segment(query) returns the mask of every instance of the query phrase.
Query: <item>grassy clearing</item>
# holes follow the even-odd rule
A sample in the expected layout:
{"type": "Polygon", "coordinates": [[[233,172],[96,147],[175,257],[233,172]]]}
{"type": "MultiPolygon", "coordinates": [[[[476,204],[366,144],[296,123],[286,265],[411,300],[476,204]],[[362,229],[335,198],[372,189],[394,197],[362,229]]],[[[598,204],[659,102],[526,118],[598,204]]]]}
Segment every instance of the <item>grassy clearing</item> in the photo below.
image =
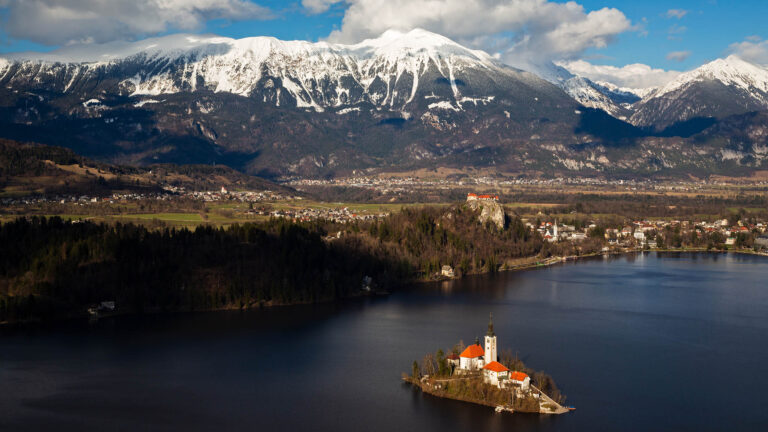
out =
{"type": "Polygon", "coordinates": [[[151,220],[155,219],[164,221],[179,222],[203,222],[202,217],[197,213],[157,213],[155,214],[131,214],[110,216],[116,218],[126,218],[144,220],[151,220]]]}

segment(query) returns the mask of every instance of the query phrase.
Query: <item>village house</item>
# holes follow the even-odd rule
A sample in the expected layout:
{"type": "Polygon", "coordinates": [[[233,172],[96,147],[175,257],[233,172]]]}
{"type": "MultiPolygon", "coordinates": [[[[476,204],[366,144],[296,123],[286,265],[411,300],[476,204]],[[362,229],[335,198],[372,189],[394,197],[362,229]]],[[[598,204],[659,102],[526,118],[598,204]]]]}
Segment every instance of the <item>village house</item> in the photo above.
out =
{"type": "Polygon", "coordinates": [[[451,354],[446,357],[446,362],[447,360],[448,364],[454,368],[458,368],[460,363],[460,356],[456,354],[451,354]]]}
{"type": "Polygon", "coordinates": [[[460,363],[459,367],[461,371],[472,371],[481,369],[484,365],[484,349],[477,343],[469,346],[460,354],[460,363]]]}
{"type": "Polygon", "coordinates": [[[504,366],[500,363],[496,361],[492,361],[494,362],[489,363],[483,367],[483,374],[484,382],[496,386],[501,386],[503,382],[509,378],[509,369],[504,366]]]}
{"type": "Polygon", "coordinates": [[[512,372],[509,376],[510,383],[521,386],[522,390],[527,390],[530,385],[530,377],[526,374],[522,372],[516,372],[512,372]]]}
{"type": "Polygon", "coordinates": [[[576,232],[572,234],[570,238],[573,241],[582,241],[586,239],[587,238],[587,234],[582,232],[576,232]]]}
{"type": "Polygon", "coordinates": [[[446,277],[451,278],[455,277],[454,269],[449,265],[443,265],[441,271],[442,276],[446,277]]]}

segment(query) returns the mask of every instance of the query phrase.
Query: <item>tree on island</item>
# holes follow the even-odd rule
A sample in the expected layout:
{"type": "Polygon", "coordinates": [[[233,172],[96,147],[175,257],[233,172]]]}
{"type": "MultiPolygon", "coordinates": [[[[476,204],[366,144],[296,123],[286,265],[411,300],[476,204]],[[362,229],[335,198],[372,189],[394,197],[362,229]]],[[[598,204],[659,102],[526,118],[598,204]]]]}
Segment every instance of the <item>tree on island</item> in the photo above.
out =
{"type": "Polygon", "coordinates": [[[439,376],[447,376],[451,374],[451,369],[449,366],[444,353],[442,349],[439,349],[436,354],[437,367],[439,376]]]}
{"type": "Polygon", "coordinates": [[[437,366],[433,354],[429,353],[424,356],[422,363],[422,371],[424,375],[432,376],[436,374],[437,370],[437,366]]]}
{"type": "Polygon", "coordinates": [[[420,368],[418,362],[414,360],[412,367],[412,378],[416,380],[418,380],[420,377],[420,368]]]}

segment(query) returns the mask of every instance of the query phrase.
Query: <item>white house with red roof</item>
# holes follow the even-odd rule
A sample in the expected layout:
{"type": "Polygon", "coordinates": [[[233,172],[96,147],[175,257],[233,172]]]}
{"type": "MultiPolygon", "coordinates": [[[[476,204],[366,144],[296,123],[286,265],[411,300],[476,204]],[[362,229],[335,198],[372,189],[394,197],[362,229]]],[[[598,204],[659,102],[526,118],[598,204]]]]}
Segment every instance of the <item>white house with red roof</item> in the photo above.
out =
{"type": "Polygon", "coordinates": [[[501,386],[501,382],[502,383],[509,378],[509,369],[504,366],[500,363],[496,361],[492,361],[483,367],[483,377],[485,382],[489,384],[497,386],[501,386]]]}
{"type": "Polygon", "coordinates": [[[467,347],[460,355],[460,361],[459,368],[465,371],[480,370],[484,365],[484,349],[478,344],[474,344],[467,347]]]}
{"type": "Polygon", "coordinates": [[[509,379],[511,383],[521,386],[522,390],[527,390],[530,386],[530,378],[526,373],[516,371],[509,374],[509,379]]]}

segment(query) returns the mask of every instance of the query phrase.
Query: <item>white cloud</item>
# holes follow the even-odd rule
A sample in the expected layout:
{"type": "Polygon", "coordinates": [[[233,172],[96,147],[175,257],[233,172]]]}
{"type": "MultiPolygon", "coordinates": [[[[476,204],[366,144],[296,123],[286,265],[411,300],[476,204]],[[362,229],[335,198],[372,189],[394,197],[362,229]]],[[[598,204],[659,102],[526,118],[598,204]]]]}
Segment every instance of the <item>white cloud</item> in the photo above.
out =
{"type": "Polygon", "coordinates": [[[691,51],[672,51],[674,52],[670,52],[666,55],[666,59],[669,60],[675,61],[682,62],[689,58],[690,54],[691,56],[691,51]]]}
{"type": "Polygon", "coordinates": [[[743,59],[750,62],[762,65],[768,65],[768,40],[763,40],[757,36],[750,36],[745,41],[729,45],[729,53],[737,55],[743,59]]]}
{"type": "Polygon", "coordinates": [[[567,62],[559,62],[560,65],[575,74],[583,76],[595,81],[603,81],[612,83],[620,87],[639,89],[643,89],[661,86],[671,81],[678,76],[682,72],[653,68],[644,64],[632,64],[621,67],[602,65],[595,65],[583,60],[578,60],[567,62]]]}
{"type": "MultiPolygon", "coordinates": [[[[463,43],[495,53],[500,53],[503,60],[512,63],[524,57],[528,61],[539,61],[576,58],[588,48],[602,48],[612,42],[617,35],[633,29],[632,22],[620,11],[611,7],[588,12],[577,2],[558,3],[542,0],[345,0],[348,5],[340,28],[330,34],[329,41],[353,43],[366,38],[376,37],[388,29],[406,30],[421,28],[441,34],[463,43]]],[[[303,5],[311,10],[322,10],[332,4],[334,0],[304,0],[303,5]]]]}
{"type": "Polygon", "coordinates": [[[269,10],[247,0],[0,0],[0,6],[7,7],[7,20],[4,24],[4,30],[10,38],[28,40],[48,45],[61,45],[75,43],[98,43],[116,40],[128,40],[172,30],[195,30],[201,28],[206,21],[213,19],[236,20],[266,18],[271,16],[269,10]]]}
{"type": "Polygon", "coordinates": [[[341,2],[344,0],[302,0],[302,5],[312,13],[316,14],[325,12],[333,5],[341,2]]]}
{"type": "Polygon", "coordinates": [[[666,13],[666,17],[668,18],[672,18],[681,19],[687,15],[689,11],[688,10],[680,9],[669,9],[666,13]]]}

